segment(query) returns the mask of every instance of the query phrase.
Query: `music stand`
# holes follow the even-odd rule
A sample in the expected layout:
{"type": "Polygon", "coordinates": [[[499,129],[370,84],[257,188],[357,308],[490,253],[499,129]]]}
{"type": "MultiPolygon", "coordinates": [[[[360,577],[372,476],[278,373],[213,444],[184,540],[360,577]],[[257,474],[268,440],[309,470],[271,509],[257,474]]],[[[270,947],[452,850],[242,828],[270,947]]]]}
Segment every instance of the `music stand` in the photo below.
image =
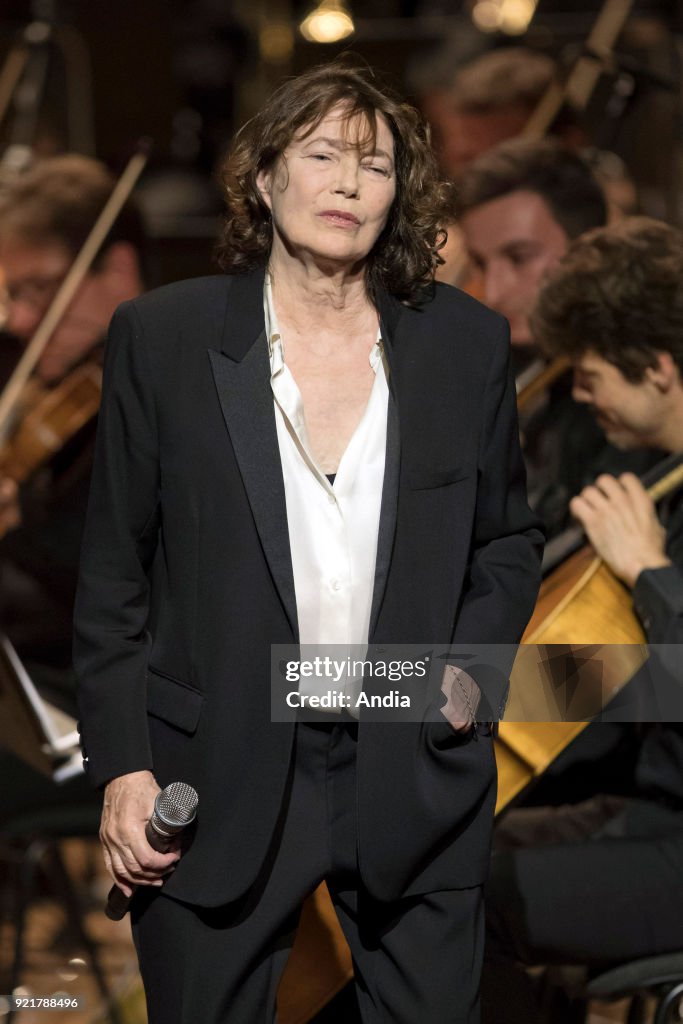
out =
{"type": "Polygon", "coordinates": [[[0,633],[0,744],[39,772],[59,783],[83,771],[76,720],[42,698],[8,638],[0,633]]]}

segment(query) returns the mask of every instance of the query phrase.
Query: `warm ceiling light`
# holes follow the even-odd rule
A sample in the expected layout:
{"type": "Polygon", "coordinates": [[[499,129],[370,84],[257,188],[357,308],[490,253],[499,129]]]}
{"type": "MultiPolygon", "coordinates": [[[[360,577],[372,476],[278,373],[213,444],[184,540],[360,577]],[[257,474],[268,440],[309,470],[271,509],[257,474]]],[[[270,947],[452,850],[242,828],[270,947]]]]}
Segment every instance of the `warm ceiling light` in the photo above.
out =
{"type": "Polygon", "coordinates": [[[299,26],[301,33],[307,41],[319,43],[334,43],[346,38],[354,32],[354,25],[352,17],[343,0],[321,0],[317,7],[312,10],[299,26]]]}
{"type": "Polygon", "coordinates": [[[492,32],[497,30],[501,27],[502,14],[500,6],[495,0],[480,0],[475,5],[472,11],[472,18],[477,28],[485,32],[492,32]]]}
{"type": "Polygon", "coordinates": [[[472,18],[475,24],[481,31],[488,32],[502,31],[510,35],[521,35],[527,30],[535,12],[538,0],[476,0],[472,9],[472,18]]]}
{"type": "Polygon", "coordinates": [[[501,27],[504,32],[513,35],[521,35],[527,30],[535,12],[536,0],[503,0],[501,8],[501,27]]]}

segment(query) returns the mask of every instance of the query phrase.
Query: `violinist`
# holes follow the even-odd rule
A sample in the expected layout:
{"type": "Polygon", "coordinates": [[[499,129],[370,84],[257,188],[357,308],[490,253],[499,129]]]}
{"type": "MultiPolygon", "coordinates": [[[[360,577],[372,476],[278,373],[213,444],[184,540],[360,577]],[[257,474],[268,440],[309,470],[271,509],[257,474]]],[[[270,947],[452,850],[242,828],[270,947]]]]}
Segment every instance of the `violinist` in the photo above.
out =
{"type": "MultiPolygon", "coordinates": [[[[512,140],[481,156],[465,173],[459,188],[460,224],[472,263],[481,276],[484,301],[507,318],[511,329],[512,357],[519,392],[547,363],[534,344],[528,319],[546,274],[558,263],[571,241],[586,231],[605,224],[608,215],[605,198],[586,161],[551,140],[512,140]]],[[[546,390],[534,407],[520,413],[530,503],[543,519],[548,539],[568,526],[568,503],[572,496],[602,471],[644,471],[654,460],[649,454],[625,455],[607,443],[604,434],[589,413],[572,399],[568,374],[546,390]]]]}
{"type": "Polygon", "coordinates": [[[500,143],[521,134],[534,110],[557,75],[558,67],[551,57],[526,47],[508,47],[484,53],[454,70],[449,86],[425,91],[421,101],[422,109],[431,126],[434,147],[443,173],[457,183],[474,160],[500,143]]]}
{"type": "MultiPolygon", "coordinates": [[[[19,487],[12,477],[0,478],[0,628],[10,637],[44,696],[73,714],[75,710],[70,658],[72,609],[80,539],[88,491],[95,426],[94,419],[74,437],[65,437],[62,448],[19,487]]],[[[115,184],[104,165],[77,154],[46,159],[5,187],[0,195],[0,265],[4,272],[6,297],[3,351],[29,342],[115,184]]],[[[73,369],[87,360],[100,361],[103,336],[114,309],[120,302],[138,295],[143,288],[142,267],[144,232],[137,210],[126,206],[36,366],[35,377],[45,388],[58,389],[73,369]]],[[[1,786],[0,815],[13,795],[8,786],[1,786]]]]}
{"type": "MultiPolygon", "coordinates": [[[[458,184],[476,159],[506,140],[520,136],[538,104],[558,74],[557,64],[551,57],[525,47],[508,47],[487,52],[454,69],[446,85],[442,79],[422,91],[421,106],[431,126],[433,145],[443,173],[458,184]]],[[[461,287],[478,298],[482,297],[476,280],[470,276],[464,239],[458,225],[454,223],[448,226],[448,237],[441,254],[444,262],[437,270],[437,279],[461,287]]],[[[559,132],[570,127],[564,116],[554,126],[559,132]]],[[[433,78],[435,69],[432,61],[424,76],[433,78]]]]}
{"type": "MultiPolygon", "coordinates": [[[[665,721],[642,726],[632,791],[626,798],[602,792],[581,803],[559,808],[512,810],[498,831],[488,887],[488,964],[484,994],[484,1024],[531,1024],[539,1019],[533,986],[520,964],[576,963],[600,968],[683,948],[683,883],[679,866],[683,858],[683,724],[665,721]]],[[[627,451],[655,447],[683,454],[683,235],[678,230],[647,218],[633,218],[583,236],[574,243],[542,291],[532,320],[534,333],[551,355],[566,354],[574,365],[574,398],[592,410],[612,443],[627,451]]],[[[683,644],[683,492],[676,492],[658,510],[633,474],[603,475],[574,498],[570,506],[598,554],[633,593],[634,608],[651,644],[683,644]]],[[[671,684],[677,689],[682,683],[679,660],[671,684]]]]}

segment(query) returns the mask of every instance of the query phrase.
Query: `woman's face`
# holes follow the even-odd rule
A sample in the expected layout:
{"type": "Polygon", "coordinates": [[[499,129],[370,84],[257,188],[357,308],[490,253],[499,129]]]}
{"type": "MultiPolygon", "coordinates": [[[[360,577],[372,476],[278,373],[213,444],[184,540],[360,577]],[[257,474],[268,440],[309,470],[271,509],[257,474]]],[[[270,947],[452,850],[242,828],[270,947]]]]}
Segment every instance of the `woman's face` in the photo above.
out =
{"type": "Polygon", "coordinates": [[[295,138],[271,171],[260,173],[257,180],[263,198],[271,212],[273,224],[273,255],[279,258],[284,254],[313,262],[351,267],[363,262],[369,254],[385,225],[396,191],[393,136],[384,117],[378,113],[376,139],[372,152],[358,145],[368,134],[368,126],[362,116],[345,121],[345,107],[337,104],[321,121],[309,136],[304,131],[295,138]]]}

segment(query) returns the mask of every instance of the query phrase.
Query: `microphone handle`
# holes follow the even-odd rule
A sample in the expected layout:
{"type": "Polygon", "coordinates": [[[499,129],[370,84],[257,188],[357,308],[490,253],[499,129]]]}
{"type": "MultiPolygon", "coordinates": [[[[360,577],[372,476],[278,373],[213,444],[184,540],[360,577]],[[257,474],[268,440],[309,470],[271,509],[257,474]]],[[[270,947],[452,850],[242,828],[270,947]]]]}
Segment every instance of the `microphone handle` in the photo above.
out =
{"type": "MultiPolygon", "coordinates": [[[[115,884],[110,889],[105,907],[105,914],[110,920],[119,921],[123,919],[128,912],[135,890],[132,895],[128,896],[115,884]]],[[[148,842],[157,852],[166,853],[172,844],[173,836],[163,836],[154,828],[151,819],[146,824],[145,834],[148,842]]]]}

